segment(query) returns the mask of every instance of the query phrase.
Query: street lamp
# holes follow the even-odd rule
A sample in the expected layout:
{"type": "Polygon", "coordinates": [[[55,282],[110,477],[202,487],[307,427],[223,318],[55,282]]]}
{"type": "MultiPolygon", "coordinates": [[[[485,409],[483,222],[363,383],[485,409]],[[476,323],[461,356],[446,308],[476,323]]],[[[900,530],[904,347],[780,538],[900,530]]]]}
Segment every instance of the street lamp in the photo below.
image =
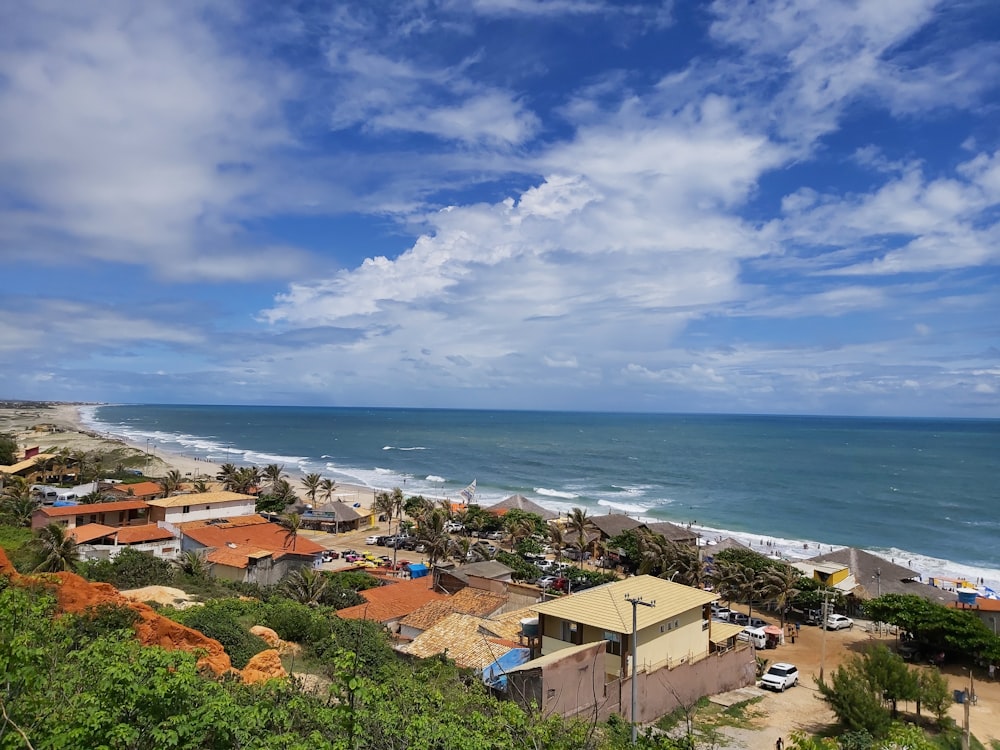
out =
{"type": "Polygon", "coordinates": [[[655,599],[646,603],[641,596],[633,597],[626,593],[625,600],[631,604],[633,613],[632,622],[631,655],[632,662],[631,671],[631,744],[635,745],[637,741],[637,643],[638,638],[637,627],[637,607],[640,605],[651,608],[655,607],[655,599]]]}

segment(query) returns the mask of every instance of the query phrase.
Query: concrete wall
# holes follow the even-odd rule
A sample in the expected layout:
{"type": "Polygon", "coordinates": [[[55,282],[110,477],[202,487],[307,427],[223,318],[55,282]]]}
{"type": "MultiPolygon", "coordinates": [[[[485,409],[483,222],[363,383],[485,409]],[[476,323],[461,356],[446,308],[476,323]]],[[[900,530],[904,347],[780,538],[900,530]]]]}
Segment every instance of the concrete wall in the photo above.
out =
{"type": "MultiPolygon", "coordinates": [[[[697,662],[680,665],[672,669],[662,669],[647,673],[641,672],[637,675],[638,685],[639,722],[650,722],[683,706],[692,706],[701,697],[727,691],[754,684],[756,680],[756,663],[751,648],[744,647],[722,653],[714,654],[697,662]]],[[[627,721],[631,721],[631,676],[621,679],[621,714],[627,721]]]]}
{"type": "MultiPolygon", "coordinates": [[[[526,706],[534,701],[544,713],[556,712],[565,717],[576,716],[604,720],[616,713],[631,722],[631,677],[606,681],[603,673],[604,643],[595,643],[594,648],[567,655],[565,659],[534,669],[515,672],[508,675],[508,697],[526,706]]],[[[637,675],[639,718],[641,722],[651,722],[681,706],[691,706],[702,697],[754,684],[756,677],[755,662],[750,648],[740,648],[719,654],[713,654],[696,662],[637,675]]]]}

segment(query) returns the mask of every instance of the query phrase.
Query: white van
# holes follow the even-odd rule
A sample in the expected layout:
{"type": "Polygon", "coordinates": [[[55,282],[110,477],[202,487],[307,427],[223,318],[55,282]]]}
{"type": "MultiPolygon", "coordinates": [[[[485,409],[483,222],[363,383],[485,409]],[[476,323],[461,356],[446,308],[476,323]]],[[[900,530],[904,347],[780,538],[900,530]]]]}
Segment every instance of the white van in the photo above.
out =
{"type": "Polygon", "coordinates": [[[740,640],[747,641],[756,648],[762,649],[766,648],[767,642],[767,635],[762,627],[755,628],[747,626],[736,636],[740,640]]]}

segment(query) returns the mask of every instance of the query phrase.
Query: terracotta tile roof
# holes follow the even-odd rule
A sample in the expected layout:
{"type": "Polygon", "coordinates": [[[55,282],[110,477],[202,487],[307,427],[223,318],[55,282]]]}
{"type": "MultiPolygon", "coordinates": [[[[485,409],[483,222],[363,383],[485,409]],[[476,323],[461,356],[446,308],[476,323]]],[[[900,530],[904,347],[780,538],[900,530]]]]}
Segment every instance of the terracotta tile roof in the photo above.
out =
{"type": "Polygon", "coordinates": [[[144,482],[115,484],[104,490],[112,493],[128,496],[131,489],[131,496],[140,497],[159,495],[163,493],[161,485],[155,482],[147,481],[144,482]]]}
{"type": "Polygon", "coordinates": [[[226,491],[214,491],[216,492],[196,493],[175,496],[150,501],[150,505],[162,508],[182,507],[186,506],[219,504],[240,501],[249,501],[256,502],[254,496],[226,491]]]}
{"type": "Polygon", "coordinates": [[[490,618],[484,626],[497,636],[506,640],[517,642],[521,632],[521,619],[538,617],[535,608],[527,607],[490,618]]]}
{"type": "Polygon", "coordinates": [[[258,515],[243,517],[182,524],[178,527],[183,535],[206,547],[221,549],[233,544],[270,552],[277,559],[286,554],[313,555],[321,553],[325,548],[300,534],[295,541],[294,550],[284,528],[258,515]]]}
{"type": "Polygon", "coordinates": [[[361,591],[361,595],[368,603],[337,611],[338,616],[345,619],[367,619],[383,623],[404,617],[430,602],[446,600],[446,595],[432,589],[432,575],[361,591]]]}
{"type": "Polygon", "coordinates": [[[506,603],[507,597],[496,593],[470,588],[464,588],[450,597],[449,602],[455,611],[481,617],[485,617],[500,609],[506,603]]]}
{"type": "Polygon", "coordinates": [[[443,601],[437,601],[428,603],[401,620],[399,624],[420,630],[427,630],[448,615],[454,613],[468,614],[479,617],[488,616],[503,606],[506,601],[506,597],[492,593],[469,588],[465,588],[443,601]]]}
{"type": "Polygon", "coordinates": [[[213,551],[205,557],[208,562],[241,569],[248,568],[250,559],[259,558],[265,551],[254,547],[237,545],[235,549],[227,547],[223,547],[213,551]]]}
{"type": "Polygon", "coordinates": [[[54,507],[42,507],[36,511],[48,517],[66,517],[79,515],[98,514],[113,512],[144,509],[148,508],[148,504],[140,500],[127,500],[114,502],[54,507]]]}
{"type": "Polygon", "coordinates": [[[175,537],[170,531],[154,524],[147,524],[145,525],[129,526],[114,530],[117,540],[119,544],[134,544],[153,541],[168,540],[175,537]]]}
{"type": "Polygon", "coordinates": [[[100,538],[109,534],[113,534],[117,529],[113,527],[95,523],[89,523],[69,530],[68,535],[78,544],[84,544],[100,538]]]}
{"type": "Polygon", "coordinates": [[[974,611],[1000,612],[1000,600],[990,599],[982,597],[976,597],[976,605],[965,605],[958,602],[950,602],[947,606],[958,609],[964,609],[974,611]]]}
{"type": "Polygon", "coordinates": [[[454,613],[442,619],[431,628],[419,635],[410,643],[400,647],[400,651],[422,658],[428,658],[446,652],[447,657],[453,659],[458,667],[481,670],[488,666],[512,649],[512,644],[503,643],[487,630],[488,622],[479,617],[458,613],[454,613]]]}
{"type": "Polygon", "coordinates": [[[231,528],[256,525],[265,522],[270,522],[265,518],[257,513],[245,516],[236,516],[223,519],[208,519],[192,521],[175,524],[179,529],[185,531],[206,527],[231,528]]]}

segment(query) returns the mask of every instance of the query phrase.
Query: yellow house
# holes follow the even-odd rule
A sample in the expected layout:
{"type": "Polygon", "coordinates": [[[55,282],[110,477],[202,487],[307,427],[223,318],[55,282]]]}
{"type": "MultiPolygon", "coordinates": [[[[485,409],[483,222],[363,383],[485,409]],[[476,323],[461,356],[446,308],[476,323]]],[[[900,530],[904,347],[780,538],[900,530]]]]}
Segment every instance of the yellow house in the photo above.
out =
{"type": "Polygon", "coordinates": [[[644,574],[532,606],[538,613],[542,656],[587,643],[605,642],[604,671],[607,676],[624,677],[630,673],[633,630],[633,605],[627,600],[640,598],[651,606],[636,605],[637,651],[638,668],[646,672],[692,663],[707,657],[710,653],[713,627],[724,627],[723,623],[712,623],[710,603],[720,598],[716,594],[644,574]]]}
{"type": "Polygon", "coordinates": [[[846,580],[852,575],[849,566],[835,562],[824,562],[809,560],[793,562],[793,566],[802,572],[804,576],[811,578],[826,587],[849,591],[857,584],[852,580],[846,580]]]}

